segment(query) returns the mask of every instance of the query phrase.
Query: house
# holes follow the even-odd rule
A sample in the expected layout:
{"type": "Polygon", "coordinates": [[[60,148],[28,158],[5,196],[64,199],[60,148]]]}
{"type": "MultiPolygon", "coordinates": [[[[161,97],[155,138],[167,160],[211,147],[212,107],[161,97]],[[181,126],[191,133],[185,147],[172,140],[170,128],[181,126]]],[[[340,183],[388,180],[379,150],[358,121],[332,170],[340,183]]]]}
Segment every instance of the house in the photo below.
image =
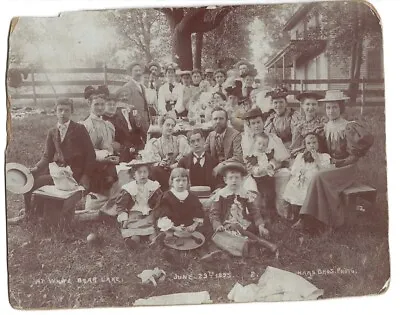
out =
{"type": "MultiPolygon", "coordinates": [[[[337,61],[333,63],[327,50],[329,38],[318,37],[309,35],[322,27],[321,17],[317,10],[312,9],[318,5],[325,5],[322,3],[308,3],[302,5],[285,24],[283,31],[288,33],[291,41],[281,50],[272,57],[268,59],[264,65],[268,73],[278,80],[317,80],[326,79],[330,80],[339,79],[350,79],[350,67],[346,65],[345,61],[338,65],[337,61]]],[[[378,49],[369,48],[368,42],[364,41],[363,45],[363,61],[361,65],[360,78],[371,79],[383,79],[383,46],[378,49]]],[[[344,90],[348,88],[348,83],[336,83],[332,82],[326,83],[310,82],[303,85],[303,89],[312,90],[340,89],[344,90]]],[[[383,83],[368,83],[368,88],[377,89],[383,89],[383,83]]],[[[293,90],[301,90],[301,84],[291,84],[293,90]]],[[[348,64],[350,64],[350,56],[343,55],[341,60],[347,59],[348,64]]]]}

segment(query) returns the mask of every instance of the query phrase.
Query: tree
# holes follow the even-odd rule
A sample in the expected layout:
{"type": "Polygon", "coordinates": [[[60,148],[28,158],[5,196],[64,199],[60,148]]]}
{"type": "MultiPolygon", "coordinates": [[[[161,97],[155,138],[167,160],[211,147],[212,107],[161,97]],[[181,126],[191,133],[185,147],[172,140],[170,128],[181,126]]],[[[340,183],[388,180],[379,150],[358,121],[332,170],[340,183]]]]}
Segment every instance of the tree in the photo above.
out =
{"type": "Polygon", "coordinates": [[[120,47],[132,48],[132,43],[138,57],[145,59],[147,63],[153,60],[165,57],[170,51],[170,40],[164,40],[169,39],[170,35],[167,22],[164,15],[160,11],[152,9],[132,9],[128,10],[119,10],[111,11],[107,18],[117,29],[117,30],[124,42],[120,47]]]}
{"type": "MultiPolygon", "coordinates": [[[[172,53],[174,61],[183,69],[193,69],[193,63],[192,40],[192,34],[196,33],[203,34],[211,31],[217,28],[225,18],[235,7],[229,6],[224,6],[222,7],[213,9],[208,7],[188,8],[161,8],[160,11],[164,13],[168,21],[172,35],[172,53]]],[[[202,42],[201,35],[199,35],[198,46],[199,48],[198,53],[202,50],[201,47],[202,42]]],[[[198,56],[195,60],[199,60],[198,56]]]]}
{"type": "MultiPolygon", "coordinates": [[[[350,2],[331,2],[315,6],[313,9],[321,14],[321,29],[316,29],[313,33],[309,34],[312,38],[321,37],[329,39],[327,42],[327,51],[332,61],[349,69],[349,78],[356,81],[360,79],[361,67],[364,60],[364,56],[365,48],[382,48],[382,32],[379,19],[376,13],[371,9],[367,3],[355,2],[350,2]],[[343,58],[349,56],[351,58],[343,58]]],[[[359,84],[354,82],[349,84],[348,92],[352,102],[356,100],[359,84]]]]}

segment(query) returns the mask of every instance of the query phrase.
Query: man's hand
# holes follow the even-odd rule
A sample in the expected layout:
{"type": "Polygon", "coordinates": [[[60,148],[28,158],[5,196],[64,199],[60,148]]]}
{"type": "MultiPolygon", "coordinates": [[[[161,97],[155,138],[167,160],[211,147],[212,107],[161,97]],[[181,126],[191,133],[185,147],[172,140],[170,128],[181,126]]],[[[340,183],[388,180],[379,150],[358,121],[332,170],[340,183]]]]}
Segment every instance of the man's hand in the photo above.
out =
{"type": "Polygon", "coordinates": [[[270,233],[267,228],[266,229],[264,224],[260,224],[262,225],[259,225],[258,230],[259,228],[259,234],[261,237],[268,238],[270,235],[270,233]]]}
{"type": "Polygon", "coordinates": [[[185,228],[187,232],[192,233],[195,231],[198,225],[196,222],[191,225],[185,228]]]}

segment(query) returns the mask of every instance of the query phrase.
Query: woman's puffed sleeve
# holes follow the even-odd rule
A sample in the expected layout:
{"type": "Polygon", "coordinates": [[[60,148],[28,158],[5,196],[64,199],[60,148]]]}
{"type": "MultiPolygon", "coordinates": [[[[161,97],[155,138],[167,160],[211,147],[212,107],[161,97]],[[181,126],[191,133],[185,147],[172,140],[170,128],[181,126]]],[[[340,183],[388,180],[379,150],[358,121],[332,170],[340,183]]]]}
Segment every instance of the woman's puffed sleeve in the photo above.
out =
{"type": "Polygon", "coordinates": [[[146,144],[144,150],[148,155],[148,157],[155,161],[161,161],[162,159],[160,154],[159,153],[159,140],[156,138],[151,138],[146,144]]]}
{"type": "Polygon", "coordinates": [[[184,156],[190,153],[191,151],[190,146],[186,137],[187,136],[182,135],[178,135],[180,136],[177,136],[178,148],[178,155],[176,159],[178,161],[184,156]]]}
{"type": "Polygon", "coordinates": [[[363,157],[374,143],[374,136],[368,131],[358,122],[350,122],[346,125],[345,134],[346,132],[347,150],[349,154],[358,157],[363,157]]]}
{"type": "Polygon", "coordinates": [[[290,158],[290,155],[288,151],[284,145],[282,141],[279,137],[274,134],[269,134],[270,141],[272,142],[271,146],[274,150],[274,158],[277,162],[281,162],[286,160],[290,158]]]}

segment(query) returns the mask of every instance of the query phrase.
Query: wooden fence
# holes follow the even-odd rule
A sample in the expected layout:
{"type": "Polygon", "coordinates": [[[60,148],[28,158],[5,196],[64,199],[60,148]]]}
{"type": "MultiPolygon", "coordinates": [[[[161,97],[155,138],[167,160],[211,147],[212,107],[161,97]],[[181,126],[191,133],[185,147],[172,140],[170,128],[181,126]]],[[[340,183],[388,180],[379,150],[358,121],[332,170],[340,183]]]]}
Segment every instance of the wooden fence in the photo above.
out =
{"type": "Polygon", "coordinates": [[[111,80],[108,75],[112,74],[123,75],[127,76],[127,73],[125,69],[116,69],[105,66],[101,68],[75,68],[71,69],[63,68],[54,68],[50,69],[40,68],[35,68],[30,70],[28,79],[21,82],[15,93],[10,97],[13,99],[33,99],[36,106],[37,104],[37,99],[53,99],[59,97],[79,98],[83,98],[83,92],[75,93],[57,93],[55,87],[58,86],[82,86],[97,85],[118,86],[116,87],[122,86],[126,83],[128,79],[124,80],[111,80]],[[85,80],[50,80],[47,74],[102,74],[102,79],[95,80],[91,79],[85,80]],[[54,93],[38,93],[36,88],[44,86],[51,87],[54,93]],[[22,87],[32,87],[32,94],[22,94],[18,93],[18,89],[22,87]],[[45,74],[46,80],[37,81],[36,78],[40,74],[45,74]]]}
{"type": "MultiPolygon", "coordinates": [[[[126,70],[109,68],[106,66],[95,68],[76,68],[72,69],[60,68],[47,69],[41,68],[35,68],[30,70],[30,80],[26,80],[21,83],[19,87],[32,87],[32,94],[22,94],[18,93],[18,87],[15,93],[10,97],[13,99],[33,99],[36,106],[38,99],[44,99],[60,97],[80,98],[83,97],[83,92],[77,93],[57,93],[54,86],[78,86],[99,85],[104,84],[108,86],[114,86],[118,87],[122,86],[127,82],[128,78],[126,70]],[[95,74],[102,75],[102,79],[94,80],[61,80],[51,81],[46,74],[95,74]],[[50,86],[54,93],[37,93],[37,87],[50,86]],[[126,80],[114,80],[110,79],[110,75],[124,75],[126,80]],[[39,74],[45,74],[46,80],[39,81],[34,78],[39,74]]],[[[344,79],[295,80],[289,79],[282,80],[278,82],[290,86],[289,94],[296,95],[304,91],[309,84],[321,85],[342,84],[359,83],[359,88],[358,93],[360,105],[363,106],[384,104],[384,79],[367,79],[363,78],[358,80],[344,79]],[[379,101],[370,101],[371,97],[379,101]]],[[[306,89],[309,91],[324,93],[325,89],[313,89],[315,90],[306,89]]]]}

